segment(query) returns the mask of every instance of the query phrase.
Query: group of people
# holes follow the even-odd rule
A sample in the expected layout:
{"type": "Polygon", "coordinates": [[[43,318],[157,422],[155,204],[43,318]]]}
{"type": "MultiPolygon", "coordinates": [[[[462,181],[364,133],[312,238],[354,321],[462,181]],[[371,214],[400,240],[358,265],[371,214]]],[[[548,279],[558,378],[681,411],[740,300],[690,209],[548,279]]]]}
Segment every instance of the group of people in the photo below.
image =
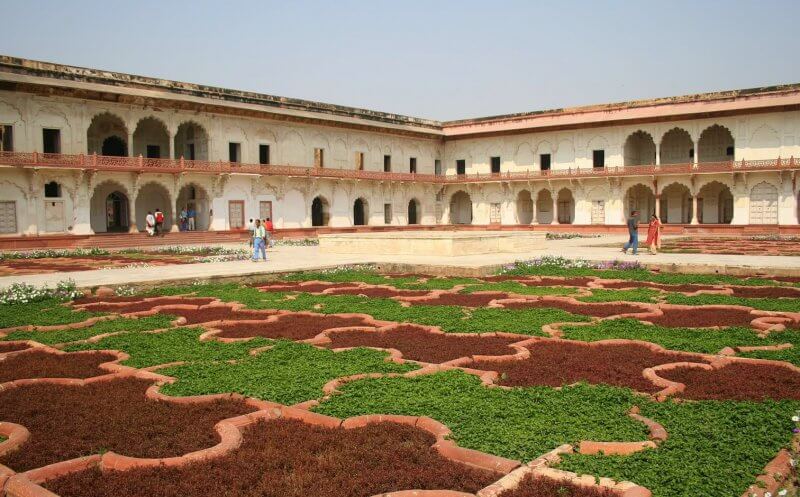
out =
{"type": "Polygon", "coordinates": [[[257,262],[260,254],[262,259],[266,262],[266,250],[268,243],[270,247],[274,246],[274,241],[272,238],[272,234],[274,227],[270,217],[263,220],[257,219],[249,219],[248,228],[251,234],[250,242],[253,248],[253,262],[257,262]]]}
{"type": "Polygon", "coordinates": [[[146,216],[146,231],[149,236],[163,236],[164,234],[163,223],[164,225],[164,215],[160,208],[156,208],[155,212],[149,211],[146,216]]]}
{"type": "MultiPolygon", "coordinates": [[[[651,216],[648,226],[647,238],[645,243],[652,255],[656,255],[658,250],[661,246],[661,237],[662,225],[657,215],[654,212],[651,216]]],[[[622,252],[627,254],[629,248],[632,248],[633,255],[638,255],[638,241],[639,211],[634,209],[627,220],[627,224],[629,235],[629,240],[623,245],[622,252]]]]}
{"type": "Polygon", "coordinates": [[[196,228],[196,212],[194,208],[190,206],[185,206],[181,211],[179,215],[179,227],[180,231],[194,231],[196,228]]]}

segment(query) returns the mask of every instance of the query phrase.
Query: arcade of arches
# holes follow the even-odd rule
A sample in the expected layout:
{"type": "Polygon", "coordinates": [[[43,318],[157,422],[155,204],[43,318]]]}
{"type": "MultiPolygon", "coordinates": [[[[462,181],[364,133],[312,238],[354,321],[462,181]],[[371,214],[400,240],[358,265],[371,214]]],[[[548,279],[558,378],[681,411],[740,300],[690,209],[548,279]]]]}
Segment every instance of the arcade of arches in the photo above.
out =
{"type": "Polygon", "coordinates": [[[450,202],[450,224],[456,225],[459,224],[472,224],[473,214],[473,207],[471,198],[465,191],[459,191],[452,195],[450,202]]]}

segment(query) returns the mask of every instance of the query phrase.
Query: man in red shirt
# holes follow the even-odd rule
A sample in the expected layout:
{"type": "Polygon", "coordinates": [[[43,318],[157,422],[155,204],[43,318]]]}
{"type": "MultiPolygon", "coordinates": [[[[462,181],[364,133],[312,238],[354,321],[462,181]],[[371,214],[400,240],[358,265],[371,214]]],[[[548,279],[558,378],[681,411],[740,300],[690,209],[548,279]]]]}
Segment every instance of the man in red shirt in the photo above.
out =
{"type": "Polygon", "coordinates": [[[163,232],[164,214],[158,207],[155,212],[155,219],[156,223],[155,226],[155,236],[163,236],[163,232]]]}
{"type": "Polygon", "coordinates": [[[272,235],[274,228],[273,224],[270,218],[266,218],[262,223],[265,229],[267,236],[266,247],[270,247],[274,246],[274,240],[272,235]]]}

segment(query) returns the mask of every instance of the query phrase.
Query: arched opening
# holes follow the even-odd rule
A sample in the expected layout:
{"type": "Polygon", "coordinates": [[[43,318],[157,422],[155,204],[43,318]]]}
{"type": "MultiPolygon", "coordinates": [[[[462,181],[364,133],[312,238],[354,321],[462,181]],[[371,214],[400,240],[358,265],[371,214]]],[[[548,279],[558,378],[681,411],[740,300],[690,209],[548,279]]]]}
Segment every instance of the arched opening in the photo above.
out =
{"type": "Polygon", "coordinates": [[[208,160],[209,142],[208,135],[205,129],[197,123],[191,121],[182,123],[177,129],[174,140],[174,148],[175,158],[177,159],[182,157],[187,160],[208,160]]]}
{"type": "Polygon", "coordinates": [[[533,220],[533,202],[530,191],[526,190],[521,190],[517,196],[517,219],[519,224],[526,225],[531,224],[533,220]]]}
{"type": "Polygon", "coordinates": [[[698,162],[721,162],[734,160],[734,140],[732,134],[726,127],[715,124],[705,129],[701,134],[698,143],[698,162]]]}
{"type": "Polygon", "coordinates": [[[164,232],[169,232],[174,224],[174,218],[170,207],[172,204],[169,193],[166,187],[158,183],[151,182],[146,184],[140,188],[137,196],[135,202],[136,224],[139,231],[144,231],[146,227],[146,217],[148,212],[155,213],[156,209],[160,209],[164,215],[164,221],[163,228],[164,232]]]}
{"type": "Polygon", "coordinates": [[[766,182],[761,182],[754,186],[751,191],[750,198],[750,211],[749,220],[750,224],[778,224],[778,191],[776,187],[766,182]]]}
{"type": "Polygon", "coordinates": [[[176,212],[186,211],[187,215],[187,219],[185,228],[190,231],[195,230],[203,231],[209,229],[210,220],[209,217],[211,203],[206,190],[198,185],[191,183],[182,187],[178,195],[176,205],[176,212]],[[193,213],[195,221],[191,221],[193,213]]]}
{"type": "Polygon", "coordinates": [[[59,183],[55,181],[51,181],[44,185],[44,194],[45,198],[60,198],[62,195],[62,189],[59,183]]]}
{"type": "Polygon", "coordinates": [[[330,216],[329,203],[323,196],[318,196],[313,199],[311,208],[312,226],[316,227],[328,225],[330,216]]]}
{"type": "Polygon", "coordinates": [[[629,135],[624,144],[624,165],[627,166],[655,164],[656,153],[656,149],[654,141],[651,135],[643,131],[639,130],[629,135]]]}
{"type": "Polygon", "coordinates": [[[115,156],[127,156],[128,149],[126,140],[128,135],[128,132],[124,122],[120,117],[110,113],[103,113],[95,116],[87,130],[87,151],[91,154],[95,153],[100,155],[115,156]]]}
{"type": "Polygon", "coordinates": [[[551,192],[548,190],[540,190],[537,196],[536,205],[536,216],[538,224],[549,224],[553,223],[555,214],[553,211],[553,200],[551,192]]]}
{"type": "Polygon", "coordinates": [[[674,164],[688,164],[693,162],[693,149],[694,145],[691,136],[686,130],[679,128],[673,128],[664,134],[662,138],[659,152],[661,165],[674,164]]]}
{"type": "Polygon", "coordinates": [[[117,190],[107,195],[105,204],[106,222],[106,232],[129,232],[129,223],[128,200],[126,196],[117,190]]]}
{"type": "Polygon", "coordinates": [[[368,204],[366,200],[362,198],[357,198],[354,203],[353,212],[354,225],[357,226],[367,225],[369,213],[368,212],[368,204]]]}
{"type": "Polygon", "coordinates": [[[169,158],[169,135],[165,124],[157,118],[151,117],[147,117],[139,121],[133,135],[133,155],[148,158],[169,158]]]}
{"type": "Polygon", "coordinates": [[[130,230],[130,207],[129,198],[122,185],[114,181],[105,181],[95,187],[90,200],[90,226],[93,232],[97,233],[110,232],[126,232],[130,230]]]}
{"type": "Polygon", "coordinates": [[[557,199],[557,219],[560,224],[572,224],[574,217],[575,205],[574,198],[571,191],[566,188],[564,188],[559,191],[557,199]]]}
{"type": "Polygon", "coordinates": [[[650,217],[655,211],[655,197],[651,189],[642,184],[636,184],[628,189],[625,195],[625,200],[624,204],[627,208],[623,215],[627,218],[634,210],[639,211],[639,218],[640,222],[645,223],[649,222],[650,217]]]}
{"type": "Polygon", "coordinates": [[[116,136],[109,136],[103,141],[101,155],[108,156],[116,156],[120,157],[127,156],[127,152],[125,143],[120,137],[116,136]]]}
{"type": "Polygon", "coordinates": [[[419,201],[416,199],[411,199],[408,204],[408,215],[407,217],[409,225],[413,225],[420,224],[420,219],[421,207],[419,201]]]}
{"type": "Polygon", "coordinates": [[[733,196],[728,186],[716,181],[712,181],[701,188],[698,194],[698,222],[704,224],[730,224],[733,217],[733,196]]]}
{"type": "Polygon", "coordinates": [[[472,210],[472,204],[470,196],[465,191],[458,191],[451,197],[450,206],[450,224],[472,224],[473,215],[472,210]]]}
{"type": "Polygon", "coordinates": [[[691,222],[693,205],[691,193],[688,187],[679,183],[673,183],[662,190],[660,197],[660,211],[659,216],[662,223],[669,224],[688,224],[691,222]]]}

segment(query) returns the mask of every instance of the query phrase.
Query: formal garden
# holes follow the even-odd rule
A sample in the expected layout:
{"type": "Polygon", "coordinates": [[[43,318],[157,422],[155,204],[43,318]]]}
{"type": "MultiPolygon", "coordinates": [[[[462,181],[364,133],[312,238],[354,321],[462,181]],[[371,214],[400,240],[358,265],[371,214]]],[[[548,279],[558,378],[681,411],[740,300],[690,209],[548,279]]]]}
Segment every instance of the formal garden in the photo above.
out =
{"type": "Polygon", "coordinates": [[[497,275],[480,278],[381,273],[368,265],[289,274],[256,284],[199,282],[183,286],[102,288],[88,295],[65,282],[46,291],[16,284],[0,295],[0,486],[10,496],[114,497],[275,496],[607,497],[794,496],[800,405],[800,278],[657,273],[630,262],[593,263],[549,257],[505,266],[497,275]]]}

